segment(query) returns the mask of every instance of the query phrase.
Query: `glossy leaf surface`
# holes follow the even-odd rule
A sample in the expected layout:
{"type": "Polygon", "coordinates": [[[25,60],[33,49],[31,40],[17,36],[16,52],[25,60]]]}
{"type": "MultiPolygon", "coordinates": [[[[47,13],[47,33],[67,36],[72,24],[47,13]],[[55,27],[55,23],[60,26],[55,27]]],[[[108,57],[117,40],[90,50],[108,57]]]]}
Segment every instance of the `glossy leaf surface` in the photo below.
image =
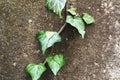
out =
{"type": "Polygon", "coordinates": [[[37,38],[41,45],[43,54],[45,53],[46,49],[52,46],[53,45],[55,44],[53,43],[60,42],[61,42],[61,38],[59,34],[57,32],[49,31],[43,31],[45,30],[41,31],[37,34],[37,38]]]}
{"type": "Polygon", "coordinates": [[[50,68],[54,74],[55,75],[57,75],[57,73],[65,64],[65,59],[63,55],[62,54],[59,54],[55,55],[49,55],[46,60],[47,60],[47,62],[50,68]]]}

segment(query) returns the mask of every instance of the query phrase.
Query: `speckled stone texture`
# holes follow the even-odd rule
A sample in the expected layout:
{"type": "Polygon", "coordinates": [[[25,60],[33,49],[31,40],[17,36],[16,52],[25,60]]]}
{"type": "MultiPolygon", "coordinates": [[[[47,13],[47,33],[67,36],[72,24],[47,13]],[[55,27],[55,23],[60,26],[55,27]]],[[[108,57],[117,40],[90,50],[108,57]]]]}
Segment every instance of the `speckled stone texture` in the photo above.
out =
{"type": "MultiPolygon", "coordinates": [[[[86,28],[86,32],[85,39],[82,39],[77,30],[69,25],[67,25],[65,29],[61,34],[62,38],[63,38],[61,43],[57,43],[54,47],[54,48],[53,52],[56,53],[60,52],[64,54],[66,58],[67,63],[66,64],[60,71],[57,76],[54,76],[50,70],[49,68],[42,76],[40,80],[120,80],[120,0],[69,0],[69,6],[71,5],[77,8],[77,12],[80,14],[86,12],[94,16],[95,20],[96,20],[95,24],[89,25],[86,28]]],[[[35,37],[37,32],[43,30],[49,30],[58,31],[64,23],[64,17],[61,19],[53,13],[45,8],[45,0],[0,0],[0,80],[31,80],[30,76],[24,70],[26,66],[30,63],[37,63],[44,62],[45,57],[42,53],[40,49],[40,46],[35,37]]],[[[51,50],[51,47],[47,52],[48,55],[51,50]]],[[[64,15],[64,10],[63,12],[63,17],[64,15]]]]}

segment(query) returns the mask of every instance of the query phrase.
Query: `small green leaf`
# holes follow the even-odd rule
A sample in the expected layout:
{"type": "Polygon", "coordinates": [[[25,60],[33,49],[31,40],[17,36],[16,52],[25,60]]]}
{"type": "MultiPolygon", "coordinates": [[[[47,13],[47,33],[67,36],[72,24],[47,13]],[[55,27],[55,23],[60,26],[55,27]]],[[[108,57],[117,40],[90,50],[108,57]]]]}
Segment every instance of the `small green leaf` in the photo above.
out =
{"type": "Polygon", "coordinates": [[[62,11],[65,6],[66,2],[66,0],[46,0],[46,6],[49,10],[53,10],[53,12],[60,16],[61,17],[62,17],[61,14],[62,11]]]}
{"type": "Polygon", "coordinates": [[[55,75],[57,75],[57,73],[65,64],[65,59],[63,55],[62,54],[58,54],[56,55],[49,55],[46,59],[48,64],[50,68],[54,74],[55,75]]]}
{"type": "Polygon", "coordinates": [[[41,76],[43,73],[44,72],[46,71],[46,67],[41,63],[37,65],[35,64],[29,64],[26,68],[26,72],[28,72],[32,78],[32,80],[38,80],[41,76]]]}
{"type": "Polygon", "coordinates": [[[71,8],[67,10],[70,14],[75,15],[76,15],[76,8],[71,7],[71,8]]]}
{"type": "Polygon", "coordinates": [[[81,17],[79,16],[77,16],[73,18],[72,16],[68,15],[66,21],[66,22],[70,24],[78,30],[78,31],[82,36],[82,38],[84,38],[85,32],[85,25],[81,17]]]}
{"type": "Polygon", "coordinates": [[[88,24],[94,23],[95,21],[93,17],[89,14],[87,13],[83,13],[83,20],[88,24]]]}
{"type": "Polygon", "coordinates": [[[41,44],[43,55],[45,53],[46,49],[52,46],[53,45],[55,44],[53,43],[60,42],[61,42],[61,38],[59,34],[57,32],[47,31],[43,31],[45,30],[41,31],[37,34],[37,38],[41,44]]]}

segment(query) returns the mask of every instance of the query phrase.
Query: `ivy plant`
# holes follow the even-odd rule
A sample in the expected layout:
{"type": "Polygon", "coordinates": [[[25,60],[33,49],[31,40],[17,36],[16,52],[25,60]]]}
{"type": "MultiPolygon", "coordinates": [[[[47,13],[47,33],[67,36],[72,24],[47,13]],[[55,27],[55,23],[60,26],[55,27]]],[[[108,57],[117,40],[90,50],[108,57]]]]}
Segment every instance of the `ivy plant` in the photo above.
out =
{"type": "Polygon", "coordinates": [[[68,15],[66,21],[66,22],[70,24],[78,30],[78,31],[82,36],[82,38],[84,38],[85,32],[85,24],[80,16],[77,16],[73,17],[70,15],[68,15]]]}
{"type": "Polygon", "coordinates": [[[55,75],[57,75],[57,73],[61,68],[62,67],[63,67],[65,63],[65,59],[63,55],[61,54],[57,54],[59,55],[49,55],[46,59],[47,62],[50,68],[54,74],[55,75]]]}
{"type": "MultiPolygon", "coordinates": [[[[44,55],[47,49],[53,46],[55,43],[63,41],[62,40],[60,34],[63,30],[65,28],[66,24],[70,24],[70,25],[78,30],[78,32],[82,37],[83,39],[85,36],[85,29],[86,25],[91,24],[95,22],[94,18],[89,14],[87,13],[83,13],[83,15],[79,15],[77,12],[77,9],[71,6],[70,9],[68,9],[67,4],[67,0],[46,0],[46,9],[47,7],[50,11],[51,10],[61,18],[62,18],[62,11],[65,7],[65,11],[68,13],[65,15],[66,19],[64,24],[58,32],[52,31],[43,30],[37,33],[36,38],[40,44],[41,45],[41,49],[43,54],[44,55]]],[[[65,65],[66,61],[64,55],[62,53],[56,54],[49,53],[49,55],[48,55],[43,63],[35,64],[36,63],[31,63],[27,65],[25,70],[29,73],[32,78],[32,80],[38,80],[46,70],[47,69],[45,65],[47,63],[54,75],[57,75],[58,71],[65,65]]]]}
{"type": "Polygon", "coordinates": [[[61,36],[56,32],[51,31],[47,31],[43,30],[44,31],[40,31],[37,35],[37,38],[41,45],[43,54],[44,54],[47,48],[51,47],[54,43],[59,42],[61,42],[61,36]]]}
{"type": "Polygon", "coordinates": [[[41,77],[42,73],[46,71],[46,68],[44,64],[43,63],[37,64],[36,64],[32,63],[34,64],[29,64],[26,68],[26,70],[30,75],[32,78],[32,80],[37,80],[41,77]]]}
{"type": "Polygon", "coordinates": [[[46,6],[49,10],[53,10],[53,12],[60,16],[61,17],[62,17],[61,14],[62,11],[65,6],[66,2],[66,0],[46,0],[46,6]]]}

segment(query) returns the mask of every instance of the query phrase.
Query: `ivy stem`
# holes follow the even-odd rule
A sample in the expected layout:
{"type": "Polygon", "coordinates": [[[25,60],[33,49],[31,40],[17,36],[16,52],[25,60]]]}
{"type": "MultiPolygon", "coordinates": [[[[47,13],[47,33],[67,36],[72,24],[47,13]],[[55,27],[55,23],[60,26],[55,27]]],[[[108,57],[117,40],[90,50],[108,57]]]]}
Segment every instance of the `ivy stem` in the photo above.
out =
{"type": "Polygon", "coordinates": [[[58,32],[59,35],[64,29],[67,23],[65,22],[63,26],[62,26],[58,32]]]}
{"type": "Polygon", "coordinates": [[[43,64],[44,66],[47,62],[46,58],[45,61],[44,60],[43,64]]]}
{"type": "MultiPolygon", "coordinates": [[[[65,7],[65,20],[66,22],[66,18],[68,14],[67,9],[68,9],[68,5],[67,4],[68,4],[68,0],[67,0],[65,7]]],[[[65,22],[58,32],[59,35],[64,29],[67,23],[65,22]]],[[[44,66],[47,62],[46,58],[45,61],[44,60],[43,64],[44,66]]],[[[52,49],[50,55],[53,51],[53,47],[54,48],[52,45],[52,49]]]]}
{"type": "MultiPolygon", "coordinates": [[[[68,14],[67,9],[68,11],[68,0],[65,1],[67,1],[65,7],[65,20],[66,22],[66,18],[68,14]]],[[[60,34],[64,29],[67,23],[65,22],[58,32],[60,34]]]]}

